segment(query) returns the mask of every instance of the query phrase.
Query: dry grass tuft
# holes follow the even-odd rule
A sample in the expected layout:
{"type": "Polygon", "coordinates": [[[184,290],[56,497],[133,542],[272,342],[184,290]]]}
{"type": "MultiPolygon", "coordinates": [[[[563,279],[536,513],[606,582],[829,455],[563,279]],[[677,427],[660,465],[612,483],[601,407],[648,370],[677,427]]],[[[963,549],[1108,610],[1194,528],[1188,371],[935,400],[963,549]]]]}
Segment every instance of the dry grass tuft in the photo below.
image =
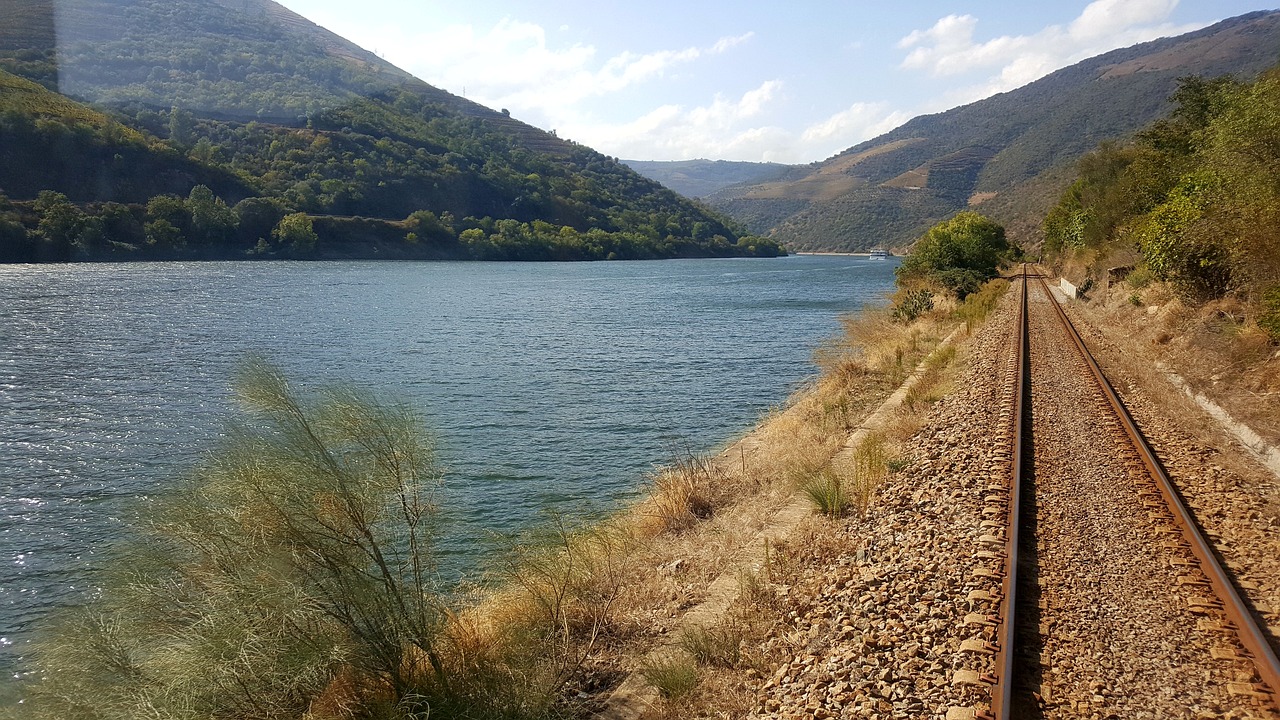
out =
{"type": "Polygon", "coordinates": [[[647,660],[641,667],[640,671],[648,682],[656,688],[663,697],[669,700],[679,699],[689,694],[697,687],[699,679],[698,667],[692,658],[682,653],[676,653],[668,657],[647,660]]]}
{"type": "Polygon", "coordinates": [[[847,456],[841,458],[842,474],[850,478],[850,499],[852,507],[860,518],[865,517],[874,493],[887,477],[889,455],[883,435],[873,433],[864,438],[847,456]]]}
{"type": "Polygon", "coordinates": [[[828,466],[804,477],[798,484],[799,489],[809,498],[820,513],[831,518],[843,517],[852,504],[851,497],[843,477],[833,468],[828,466]]]}
{"type": "Polygon", "coordinates": [[[731,620],[720,625],[708,628],[698,627],[686,628],[680,633],[679,646],[690,654],[699,665],[727,668],[732,668],[738,666],[742,656],[741,649],[746,630],[742,624],[731,620]]]}
{"type": "Polygon", "coordinates": [[[714,497],[722,484],[716,481],[728,479],[708,458],[687,454],[682,457],[677,457],[673,464],[659,471],[653,480],[649,498],[642,513],[648,519],[649,533],[678,533],[689,529],[714,515],[716,508],[714,497]]]}

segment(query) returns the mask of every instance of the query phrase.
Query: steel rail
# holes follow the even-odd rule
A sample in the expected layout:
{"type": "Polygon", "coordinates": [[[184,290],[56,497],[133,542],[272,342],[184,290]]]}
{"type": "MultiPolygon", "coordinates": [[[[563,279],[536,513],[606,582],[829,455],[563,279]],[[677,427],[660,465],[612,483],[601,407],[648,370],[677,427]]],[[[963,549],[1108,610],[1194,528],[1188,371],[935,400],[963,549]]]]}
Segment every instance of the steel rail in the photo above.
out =
{"type": "Polygon", "coordinates": [[[1040,275],[1039,281],[1064,328],[1078,349],[1141,459],[1165,500],[1183,536],[1218,598],[1223,602],[1228,621],[1234,626],[1240,641],[1253,660],[1259,678],[1272,702],[1280,709],[1280,664],[1265,635],[1235,588],[1210,545],[1206,540],[1192,514],[1183,502],[1163,466],[1114,389],[1105,376],[1063,309],[1040,275]]]}
{"type": "Polygon", "coordinates": [[[996,638],[995,673],[996,683],[991,692],[992,699],[990,716],[996,720],[1007,720],[1012,717],[1012,699],[1015,650],[1016,608],[1016,593],[1018,578],[1018,556],[1020,539],[1021,489],[1022,485],[1024,416],[1030,392],[1029,335],[1027,284],[1029,279],[1025,263],[1022,268],[1021,294],[1017,324],[1017,369],[1012,420],[1014,424],[1008,508],[1008,529],[1005,546],[1005,570],[1003,574],[999,615],[1000,623],[996,638]]]}

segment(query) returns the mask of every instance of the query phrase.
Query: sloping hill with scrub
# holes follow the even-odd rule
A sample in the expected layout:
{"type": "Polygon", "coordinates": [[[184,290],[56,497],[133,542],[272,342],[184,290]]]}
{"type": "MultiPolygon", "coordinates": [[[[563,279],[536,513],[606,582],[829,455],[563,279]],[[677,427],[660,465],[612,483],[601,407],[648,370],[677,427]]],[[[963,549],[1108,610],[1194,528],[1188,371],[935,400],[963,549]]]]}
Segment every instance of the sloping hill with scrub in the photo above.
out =
{"type": "Polygon", "coordinates": [[[1228,20],[1196,32],[1110,52],[1056,72],[1019,89],[938,114],[917,117],[897,129],[859,145],[785,180],[728,188],[708,197],[708,203],[744,221],[752,231],[765,233],[800,250],[858,250],[881,244],[904,247],[934,223],[967,207],[978,207],[1008,227],[1011,239],[1024,245],[1035,241],[1039,220],[1068,181],[1071,164],[1103,140],[1126,137],[1170,110],[1166,100],[1180,77],[1229,75],[1250,80],[1273,63],[1280,40],[1280,12],[1258,12],[1228,20]]]}
{"type": "Polygon", "coordinates": [[[782,178],[795,170],[793,166],[776,163],[744,162],[717,160],[696,159],[683,161],[651,161],[625,160],[624,163],[641,174],[687,197],[700,198],[734,185],[767,182],[782,178]]]}
{"type": "Polygon", "coordinates": [[[524,259],[629,258],[777,254],[775,242],[747,237],[737,225],[592,150],[427,84],[269,0],[13,0],[0,7],[0,69],[45,88],[35,108],[35,86],[23,86],[25,100],[7,103],[0,126],[0,144],[7,152],[47,157],[66,172],[37,171],[14,155],[0,169],[0,190],[18,205],[9,218],[27,229],[19,251],[0,252],[0,257],[60,258],[208,256],[453,257],[524,259]],[[203,185],[228,208],[250,200],[248,229],[238,211],[212,241],[191,226],[190,210],[165,214],[143,209],[163,194],[180,200],[203,185]],[[299,212],[309,217],[320,242],[282,246],[269,220],[299,212]],[[48,204],[28,206],[42,192],[56,193],[88,214],[85,223],[41,223],[48,204]],[[108,225],[103,238],[84,235],[101,202],[124,203],[136,222],[108,225]],[[98,166],[111,160],[140,178],[124,182],[98,166]],[[149,165],[114,147],[150,147],[149,165]],[[174,228],[149,235],[144,228],[162,219],[174,228]]]}
{"type": "Polygon", "coordinates": [[[242,198],[250,193],[245,183],[232,172],[201,164],[150,135],[134,129],[90,107],[50,91],[33,82],[0,70],[0,136],[6,140],[0,147],[0,187],[15,197],[33,197],[41,190],[58,187],[71,195],[105,201],[126,200],[176,192],[186,193],[196,184],[205,184],[224,196],[242,198]]]}

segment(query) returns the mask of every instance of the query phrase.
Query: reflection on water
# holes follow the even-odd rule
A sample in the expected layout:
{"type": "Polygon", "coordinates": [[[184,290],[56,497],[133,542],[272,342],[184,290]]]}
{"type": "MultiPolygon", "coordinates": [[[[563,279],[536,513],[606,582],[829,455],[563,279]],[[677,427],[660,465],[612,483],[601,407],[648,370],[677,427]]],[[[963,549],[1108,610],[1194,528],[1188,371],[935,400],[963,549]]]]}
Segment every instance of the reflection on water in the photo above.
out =
{"type": "Polygon", "coordinates": [[[303,386],[344,379],[418,408],[434,430],[448,475],[442,502],[449,528],[440,548],[446,573],[474,572],[489,532],[515,530],[549,507],[599,514],[636,495],[646,473],[677,444],[708,451],[751,426],[765,409],[783,400],[812,370],[808,355],[816,343],[837,330],[837,314],[880,299],[891,285],[894,264],[834,256],[777,259],[575,264],[255,263],[0,266],[0,507],[0,672],[19,673],[31,624],[55,605],[72,602],[85,591],[86,571],[124,533],[146,497],[192,464],[218,433],[230,410],[228,377],[247,352],[263,352],[303,386]]]}

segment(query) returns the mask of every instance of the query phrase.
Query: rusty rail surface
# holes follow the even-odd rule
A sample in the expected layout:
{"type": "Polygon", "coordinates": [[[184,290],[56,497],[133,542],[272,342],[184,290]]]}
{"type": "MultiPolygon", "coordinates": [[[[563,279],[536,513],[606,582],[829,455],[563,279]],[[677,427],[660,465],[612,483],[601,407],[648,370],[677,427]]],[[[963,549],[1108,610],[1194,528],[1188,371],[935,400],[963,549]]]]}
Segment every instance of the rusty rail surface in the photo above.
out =
{"type": "Polygon", "coordinates": [[[1030,394],[1030,369],[1027,285],[1029,277],[1024,263],[1022,270],[1021,292],[1017,325],[1017,369],[1012,420],[1014,424],[1008,508],[1008,526],[1005,545],[1005,570],[1002,582],[999,615],[999,626],[996,637],[995,673],[996,683],[991,691],[992,700],[990,716],[998,720],[1010,719],[1012,711],[1013,674],[1015,653],[1015,618],[1020,532],[1021,495],[1023,462],[1023,435],[1030,394]]]}
{"type": "Polygon", "coordinates": [[[1101,370],[1043,278],[1039,275],[1039,282],[1055,311],[1058,318],[1089,367],[1096,382],[1111,406],[1151,477],[1157,486],[1186,542],[1216,595],[1223,604],[1223,609],[1237,633],[1239,641],[1255,664],[1258,676],[1273,704],[1280,708],[1280,664],[1266,637],[1223,568],[1210,544],[1206,540],[1192,514],[1182,500],[1164,468],[1120,398],[1101,370]]]}

